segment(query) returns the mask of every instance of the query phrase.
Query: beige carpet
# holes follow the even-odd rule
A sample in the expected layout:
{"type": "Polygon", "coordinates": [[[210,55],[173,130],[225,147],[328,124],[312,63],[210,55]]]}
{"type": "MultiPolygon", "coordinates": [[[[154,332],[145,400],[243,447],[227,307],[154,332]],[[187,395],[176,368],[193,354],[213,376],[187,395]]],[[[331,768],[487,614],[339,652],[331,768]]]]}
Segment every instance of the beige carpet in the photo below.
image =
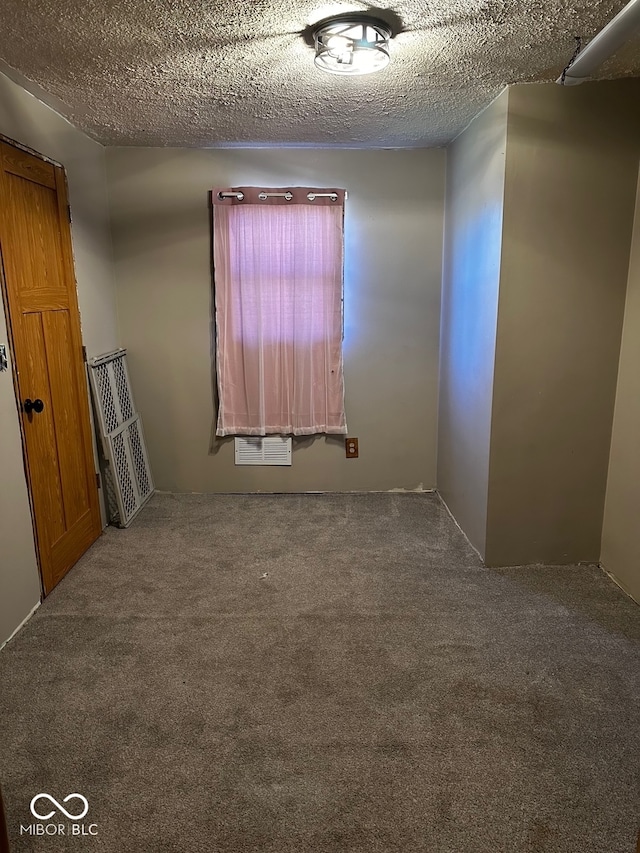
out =
{"type": "MultiPolygon", "coordinates": [[[[483,569],[434,494],[293,496],[157,496],[128,531],[109,529],[0,655],[0,773],[13,851],[112,851],[116,853],[314,853],[412,851],[443,853],[629,853],[634,850],[640,802],[640,610],[595,567],[483,569]],[[56,812],[50,820],[35,821],[28,804],[37,793],[49,793],[60,805],[70,792],[85,796],[90,809],[82,821],[69,821],[51,801],[38,801],[39,813],[56,812]],[[20,835],[20,826],[58,824],[66,830],[63,837],[20,835]],[[93,827],[96,836],[69,836],[72,826],[93,827]]],[[[78,799],[65,806],[78,815],[78,799]]]]}

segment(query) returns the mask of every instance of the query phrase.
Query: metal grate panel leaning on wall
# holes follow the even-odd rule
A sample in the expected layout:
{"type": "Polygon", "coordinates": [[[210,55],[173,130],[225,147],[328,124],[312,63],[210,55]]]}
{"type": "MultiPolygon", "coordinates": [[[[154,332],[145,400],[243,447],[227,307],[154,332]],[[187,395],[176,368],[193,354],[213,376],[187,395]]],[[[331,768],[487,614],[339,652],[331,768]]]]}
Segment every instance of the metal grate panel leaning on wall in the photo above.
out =
{"type": "Polygon", "coordinates": [[[98,417],[106,465],[105,476],[108,503],[109,521],[126,528],[155,491],[148,460],[140,418],[135,409],[126,362],[126,349],[119,350],[91,359],[89,363],[92,391],[98,417]]]}

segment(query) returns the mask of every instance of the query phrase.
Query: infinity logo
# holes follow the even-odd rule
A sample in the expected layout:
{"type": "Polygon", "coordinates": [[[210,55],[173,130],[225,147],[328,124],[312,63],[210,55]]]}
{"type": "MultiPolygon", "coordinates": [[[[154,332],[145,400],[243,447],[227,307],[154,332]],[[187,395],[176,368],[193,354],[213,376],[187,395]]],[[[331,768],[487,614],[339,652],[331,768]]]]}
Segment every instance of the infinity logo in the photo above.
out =
{"type": "Polygon", "coordinates": [[[89,805],[87,799],[83,796],[77,793],[72,793],[66,796],[63,800],[64,804],[75,797],[82,802],[84,807],[80,814],[74,815],[67,811],[63,806],[47,793],[39,793],[31,800],[30,807],[31,812],[38,820],[49,820],[55,813],[55,809],[43,816],[37,812],[35,806],[37,800],[42,799],[47,799],[70,820],[80,820],[85,817],[89,809],[89,805]]]}

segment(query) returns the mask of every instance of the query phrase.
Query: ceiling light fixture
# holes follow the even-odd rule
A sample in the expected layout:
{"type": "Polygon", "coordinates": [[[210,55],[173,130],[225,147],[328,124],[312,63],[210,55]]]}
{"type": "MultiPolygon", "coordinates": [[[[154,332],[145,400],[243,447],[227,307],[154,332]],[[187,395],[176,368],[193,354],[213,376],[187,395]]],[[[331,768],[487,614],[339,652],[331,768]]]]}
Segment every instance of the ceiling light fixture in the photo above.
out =
{"type": "Polygon", "coordinates": [[[619,48],[640,31],[640,0],[632,0],[582,49],[577,49],[563,73],[556,82],[565,85],[576,85],[580,84],[589,78],[607,58],[614,54],[619,48]]]}
{"type": "Polygon", "coordinates": [[[340,75],[362,75],[382,70],[389,64],[389,41],[392,36],[391,28],[384,22],[379,19],[364,15],[350,14],[334,17],[321,22],[313,30],[316,51],[315,64],[321,70],[340,75]]]}

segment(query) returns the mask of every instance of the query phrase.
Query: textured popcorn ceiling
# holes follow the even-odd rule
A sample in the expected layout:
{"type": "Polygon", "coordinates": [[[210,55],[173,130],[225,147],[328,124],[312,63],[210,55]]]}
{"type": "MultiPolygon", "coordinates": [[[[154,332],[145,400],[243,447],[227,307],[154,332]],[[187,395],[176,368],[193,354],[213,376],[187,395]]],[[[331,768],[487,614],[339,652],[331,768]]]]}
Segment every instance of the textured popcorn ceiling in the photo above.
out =
{"type": "MultiPolygon", "coordinates": [[[[626,4],[608,0],[399,0],[389,9],[376,9],[361,3],[326,3],[310,0],[221,0],[3,0],[0,10],[0,60],[54,97],[55,107],[94,138],[106,144],[162,146],[298,145],[370,147],[418,147],[442,145],[452,139],[507,83],[555,80],[573,52],[575,34],[588,41],[626,4]],[[394,25],[390,67],[378,74],[355,78],[338,77],[315,70],[312,50],[304,36],[310,25],[331,14],[368,9],[394,25]]],[[[640,39],[636,39],[603,67],[600,77],[640,76],[640,39]]]]}

